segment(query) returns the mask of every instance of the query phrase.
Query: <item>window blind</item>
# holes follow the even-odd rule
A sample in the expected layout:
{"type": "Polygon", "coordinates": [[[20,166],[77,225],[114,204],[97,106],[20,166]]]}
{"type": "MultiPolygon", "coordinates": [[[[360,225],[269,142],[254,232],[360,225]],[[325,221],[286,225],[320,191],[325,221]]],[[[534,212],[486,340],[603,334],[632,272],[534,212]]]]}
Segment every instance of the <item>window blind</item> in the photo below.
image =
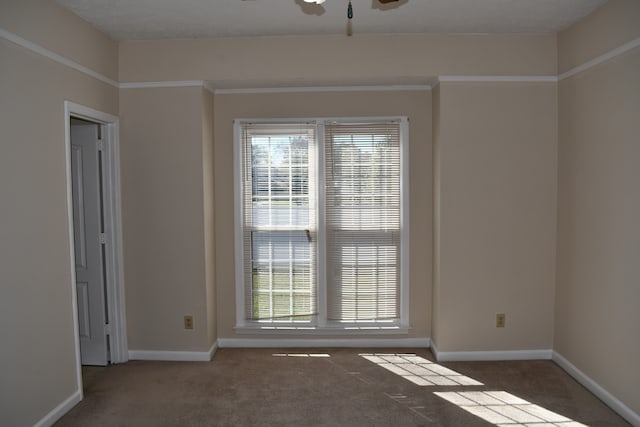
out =
{"type": "Polygon", "coordinates": [[[243,212],[242,223],[245,312],[247,319],[260,321],[309,322],[317,312],[316,253],[317,249],[316,204],[316,137],[315,124],[279,124],[243,123],[241,127],[243,212]]]}
{"type": "Polygon", "coordinates": [[[401,175],[400,122],[392,122],[363,124],[330,122],[325,125],[324,151],[325,159],[325,183],[327,290],[327,319],[331,321],[360,322],[375,322],[400,319],[400,246],[401,206],[400,187],[401,175]]]}

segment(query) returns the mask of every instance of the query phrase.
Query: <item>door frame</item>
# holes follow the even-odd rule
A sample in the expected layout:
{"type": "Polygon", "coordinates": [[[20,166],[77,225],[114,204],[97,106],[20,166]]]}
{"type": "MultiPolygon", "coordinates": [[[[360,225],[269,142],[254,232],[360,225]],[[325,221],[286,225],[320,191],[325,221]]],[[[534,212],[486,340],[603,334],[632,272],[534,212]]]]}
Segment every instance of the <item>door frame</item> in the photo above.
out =
{"type": "Polygon", "coordinates": [[[72,299],[74,330],[74,341],[77,365],[79,389],[82,393],[82,383],[76,283],[72,192],[70,120],[75,117],[93,122],[103,127],[102,139],[104,144],[103,153],[103,188],[104,198],[103,202],[106,242],[104,246],[106,267],[106,286],[109,327],[108,341],[111,363],[123,363],[128,361],[128,350],[126,326],[122,231],[119,138],[119,118],[70,101],[64,101],[65,150],[66,170],[67,202],[72,299]]]}

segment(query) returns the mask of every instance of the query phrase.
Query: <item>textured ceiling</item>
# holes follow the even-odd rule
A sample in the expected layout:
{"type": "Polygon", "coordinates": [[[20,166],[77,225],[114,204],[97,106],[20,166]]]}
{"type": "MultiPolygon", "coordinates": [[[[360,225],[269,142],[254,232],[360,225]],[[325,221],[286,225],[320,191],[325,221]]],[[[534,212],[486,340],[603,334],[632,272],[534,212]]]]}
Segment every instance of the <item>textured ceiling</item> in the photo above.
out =
{"type": "MultiPolygon", "coordinates": [[[[347,0],[328,0],[322,5],[309,4],[299,0],[55,0],[60,4],[82,17],[117,40],[246,36],[345,34],[347,30],[347,0]]],[[[404,0],[383,6],[376,0],[352,0],[354,15],[351,25],[354,34],[384,33],[553,33],[575,22],[606,2],[606,0],[404,0]]]]}

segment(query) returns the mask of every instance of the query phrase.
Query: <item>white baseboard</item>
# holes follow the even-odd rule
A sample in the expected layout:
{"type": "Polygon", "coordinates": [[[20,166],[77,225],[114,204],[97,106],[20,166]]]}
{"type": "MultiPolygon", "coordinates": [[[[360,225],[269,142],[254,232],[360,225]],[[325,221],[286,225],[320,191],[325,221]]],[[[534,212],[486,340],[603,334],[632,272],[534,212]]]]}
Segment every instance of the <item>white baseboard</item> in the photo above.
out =
{"type": "Polygon", "coordinates": [[[128,354],[129,356],[129,360],[142,360],[165,361],[184,361],[207,362],[211,361],[218,347],[218,343],[216,341],[208,351],[166,351],[144,350],[129,350],[128,354]]]}
{"type": "Polygon", "coordinates": [[[81,390],[76,390],[73,394],[51,411],[44,417],[35,424],[34,423],[34,427],[47,427],[51,426],[76,405],[82,400],[83,396],[81,390]]]}
{"type": "Polygon", "coordinates": [[[218,338],[218,346],[222,348],[327,348],[337,347],[346,348],[364,348],[368,347],[391,348],[428,348],[430,345],[430,338],[411,338],[389,339],[382,338],[374,339],[356,339],[352,338],[334,339],[280,339],[276,338],[272,339],[226,338],[218,338]]]}
{"type": "Polygon", "coordinates": [[[465,351],[445,352],[439,351],[433,343],[431,343],[431,349],[435,357],[438,362],[471,361],[499,361],[522,360],[550,360],[552,357],[552,350],[524,350],[502,351],[465,351]]]}
{"type": "Polygon", "coordinates": [[[634,426],[640,426],[640,416],[588,376],[581,371],[558,352],[553,351],[552,360],[556,363],[577,381],[612,409],[634,426]]]}

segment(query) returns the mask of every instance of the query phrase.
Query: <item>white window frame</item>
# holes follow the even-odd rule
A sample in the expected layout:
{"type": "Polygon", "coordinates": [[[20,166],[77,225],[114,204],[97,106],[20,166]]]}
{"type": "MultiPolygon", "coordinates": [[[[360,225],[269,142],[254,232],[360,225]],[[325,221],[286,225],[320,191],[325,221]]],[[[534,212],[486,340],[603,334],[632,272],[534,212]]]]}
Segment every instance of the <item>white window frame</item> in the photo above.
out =
{"type": "Polygon", "coordinates": [[[406,334],[409,330],[409,297],[410,289],[409,258],[410,236],[409,223],[409,133],[408,118],[403,116],[387,116],[383,117],[327,117],[280,119],[234,119],[234,218],[236,317],[235,331],[239,333],[348,334],[406,334]],[[328,122],[353,123],[382,122],[391,120],[400,122],[400,192],[401,206],[400,283],[400,316],[397,321],[368,323],[352,322],[331,322],[327,320],[326,249],[324,154],[324,124],[328,122]],[[317,299],[318,314],[315,323],[308,324],[282,323],[267,323],[248,320],[245,311],[245,301],[243,227],[242,218],[244,219],[242,163],[243,159],[241,129],[242,123],[286,124],[315,123],[317,130],[317,161],[316,174],[318,212],[316,222],[318,231],[317,246],[317,299]]]}

